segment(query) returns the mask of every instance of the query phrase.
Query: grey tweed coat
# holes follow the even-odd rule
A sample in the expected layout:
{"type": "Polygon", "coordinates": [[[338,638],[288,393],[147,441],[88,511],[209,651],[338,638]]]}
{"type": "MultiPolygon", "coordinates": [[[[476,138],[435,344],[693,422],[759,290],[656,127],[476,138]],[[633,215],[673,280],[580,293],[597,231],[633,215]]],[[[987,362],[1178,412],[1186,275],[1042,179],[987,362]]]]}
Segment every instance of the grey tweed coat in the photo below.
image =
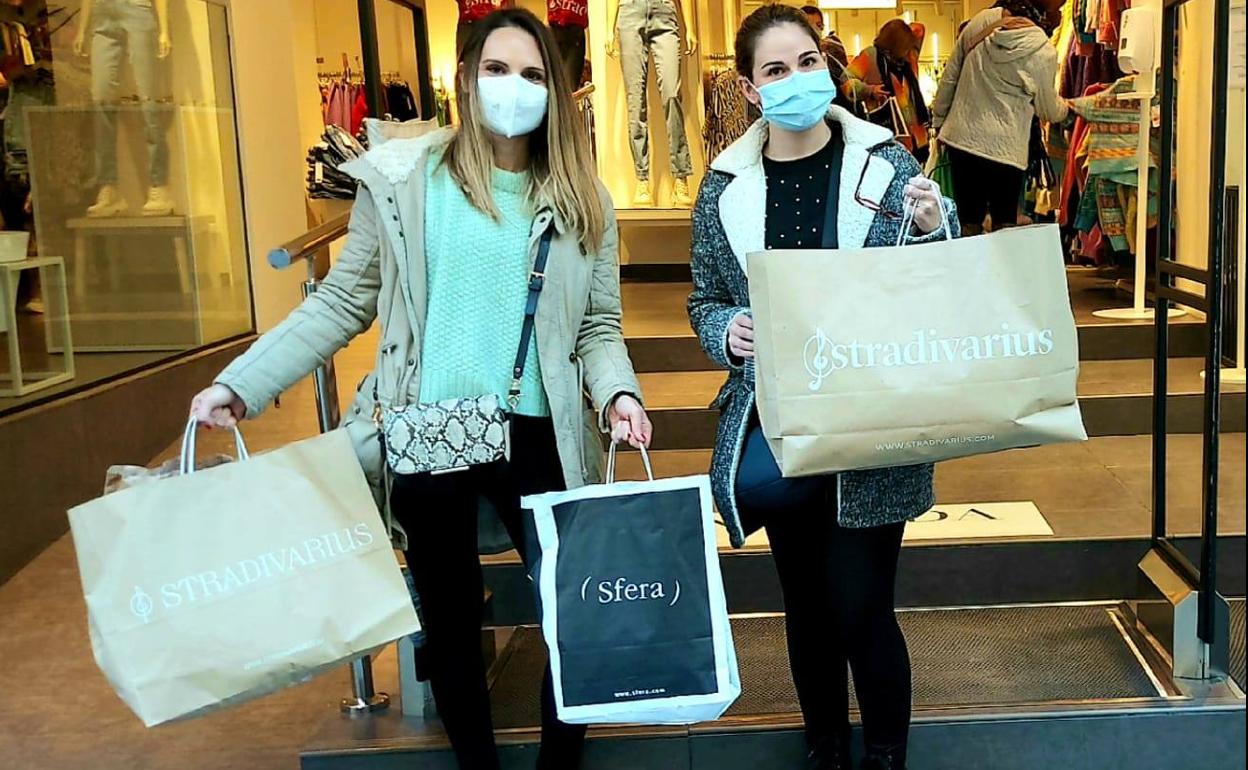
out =
{"type": "MultiPolygon", "coordinates": [[[[693,214],[692,257],[693,291],[688,302],[689,317],[702,347],[713,362],[730,372],[712,407],[721,410],[711,470],[713,492],[734,546],[741,547],[748,533],[743,530],[734,492],[736,475],[751,412],[755,404],[754,361],[733,361],[727,349],[727,332],[733,318],[750,307],[745,257],[765,248],[766,179],[761,156],[767,140],[767,124],[761,120],[717,158],[704,178],[693,214]]],[[[897,243],[901,222],[858,203],[858,199],[877,202],[887,211],[901,213],[906,180],[922,173],[917,161],[893,139],[891,131],[858,119],[834,105],[827,119],[840,124],[845,143],[839,201],[838,238],[841,248],[890,246],[897,243]]],[[[842,473],[838,477],[838,523],[848,527],[870,527],[912,519],[929,509],[934,501],[932,464],[842,473]]],[[[952,201],[946,200],[954,238],[960,234],[952,201]]],[[[911,243],[948,237],[943,228],[911,243]]]]}

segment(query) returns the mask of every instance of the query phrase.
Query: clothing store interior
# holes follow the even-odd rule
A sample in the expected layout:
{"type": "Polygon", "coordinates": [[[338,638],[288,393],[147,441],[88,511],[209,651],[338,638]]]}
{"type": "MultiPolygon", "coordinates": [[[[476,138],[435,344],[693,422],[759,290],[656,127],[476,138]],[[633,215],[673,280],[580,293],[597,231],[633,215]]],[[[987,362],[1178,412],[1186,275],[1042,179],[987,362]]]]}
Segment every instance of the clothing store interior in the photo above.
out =
{"type": "MultiPolygon", "coordinates": [[[[457,40],[500,3],[481,0],[0,0],[0,502],[0,634],[0,743],[15,768],[74,767],[452,768],[453,761],[408,641],[374,652],[367,672],[337,670],[275,696],[195,720],[147,731],[119,703],[92,661],[66,508],[100,494],[109,465],[153,466],[177,455],[189,396],[314,289],[340,252],[357,182],[338,167],[379,145],[455,124],[457,40]]],[[[1079,342],[1078,398],[1089,441],[947,461],[936,469],[937,507],[907,526],[896,600],[915,662],[913,767],[1043,767],[1042,761],[978,765],[952,747],[975,744],[999,752],[1096,736],[1117,758],[1096,766],[1133,767],[1137,756],[1243,758],[1245,541],[1244,0],[1065,0],[1042,15],[1052,83],[1032,88],[1038,103],[1008,176],[1017,180],[1016,222],[993,221],[1004,208],[989,193],[981,221],[971,222],[975,148],[940,145],[941,96],[951,58],[971,43],[960,31],[995,0],[807,0],[846,109],[891,131],[959,207],[971,234],[1032,225],[1058,228],[1079,342]],[[881,30],[898,19],[916,47],[896,57],[881,30]],[[1038,100],[1050,96],[1069,106],[1060,120],[1043,121],[1038,100]],[[1197,623],[1197,598],[1214,594],[1216,622],[1197,623]],[[922,764],[922,745],[942,749],[949,764],[922,764]],[[1229,75],[1215,78],[1215,54],[1229,46],[1229,75]],[[1228,5],[1230,30],[1215,25],[1228,5]]],[[[709,467],[725,373],[711,365],[689,325],[691,212],[707,169],[760,116],[744,97],[733,59],[734,31],[760,0],[514,0],[549,23],[577,88],[573,98],[619,221],[624,333],[655,429],[651,458],[657,476],[704,475],[709,467]]],[[[719,723],[692,728],[591,729],[588,760],[603,768],[779,767],[767,758],[798,745],[801,719],[786,660],[783,616],[765,533],[732,550],[721,525],[720,555],[745,694],[719,723]]],[[[493,712],[506,767],[532,761],[540,730],[536,695],[546,656],[528,582],[514,550],[484,555],[493,712]]],[[[252,453],[318,433],[350,400],[376,358],[377,332],[371,329],[245,429],[252,453]]],[[[619,478],[646,479],[639,454],[621,455],[619,478]]],[[[204,435],[201,451],[231,454],[228,435],[204,435]]]]}

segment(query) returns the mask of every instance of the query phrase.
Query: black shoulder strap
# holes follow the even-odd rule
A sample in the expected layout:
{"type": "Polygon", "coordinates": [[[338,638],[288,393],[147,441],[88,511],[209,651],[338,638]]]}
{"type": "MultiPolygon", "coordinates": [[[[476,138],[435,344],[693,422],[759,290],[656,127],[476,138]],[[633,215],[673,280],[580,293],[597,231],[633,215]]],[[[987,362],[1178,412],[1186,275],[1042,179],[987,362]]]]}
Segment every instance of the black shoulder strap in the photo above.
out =
{"type": "Polygon", "coordinates": [[[525,313],[518,350],[513,368],[511,385],[507,399],[509,406],[514,410],[519,403],[521,391],[521,383],[535,324],[535,316],[540,295],[544,287],[546,265],[548,260],[553,231],[553,224],[541,236],[533,269],[529,277],[525,313]]]}
{"type": "Polygon", "coordinates": [[[830,166],[825,205],[825,214],[821,242],[821,247],[825,249],[834,249],[839,248],[839,237],[838,228],[841,173],[843,166],[844,141],[842,132],[839,125],[833,124],[833,131],[830,166]]]}

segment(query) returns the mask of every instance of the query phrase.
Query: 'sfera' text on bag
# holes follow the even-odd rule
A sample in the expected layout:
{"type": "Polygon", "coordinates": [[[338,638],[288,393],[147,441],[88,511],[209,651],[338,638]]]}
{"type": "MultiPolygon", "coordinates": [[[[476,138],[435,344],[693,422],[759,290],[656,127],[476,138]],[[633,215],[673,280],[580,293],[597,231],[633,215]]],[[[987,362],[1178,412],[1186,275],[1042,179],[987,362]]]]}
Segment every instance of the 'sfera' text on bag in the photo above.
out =
{"type": "MultiPolygon", "coordinates": [[[[597,583],[596,599],[599,604],[609,604],[645,601],[668,600],[669,596],[662,582],[654,581],[631,582],[627,577],[619,577],[613,580],[604,580],[597,583]]],[[[589,601],[589,589],[594,580],[593,576],[588,576],[582,584],[581,597],[583,602],[589,601]]],[[[674,588],[670,596],[669,606],[674,606],[680,599],[681,590],[679,581],[674,581],[674,588]]]]}

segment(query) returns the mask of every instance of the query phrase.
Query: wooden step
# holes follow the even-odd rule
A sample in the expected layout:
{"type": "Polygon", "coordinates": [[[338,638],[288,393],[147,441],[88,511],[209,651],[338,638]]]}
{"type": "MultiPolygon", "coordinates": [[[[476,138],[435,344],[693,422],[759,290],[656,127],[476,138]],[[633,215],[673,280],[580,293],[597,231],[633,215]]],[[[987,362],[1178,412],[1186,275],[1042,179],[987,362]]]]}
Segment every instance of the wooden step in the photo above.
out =
{"type": "MultiPolygon", "coordinates": [[[[703,449],[713,447],[719,414],[709,408],[727,375],[721,371],[647,373],[640,376],[644,399],[655,426],[655,448],[677,450],[703,449]]],[[[1150,433],[1152,429],[1152,360],[1083,361],[1077,389],[1084,420],[1090,436],[1124,436],[1150,433]]],[[[1203,359],[1189,358],[1171,360],[1169,368],[1170,401],[1168,419],[1172,433],[1200,433],[1203,425],[1203,359]]],[[[1222,397],[1222,431],[1241,432],[1245,430],[1245,399],[1243,385],[1224,385],[1222,397]]]]}
{"type": "MultiPolygon", "coordinates": [[[[997,503],[1031,502],[1053,534],[1019,535],[985,527],[947,529],[941,523],[914,525],[903,546],[897,591],[898,606],[947,606],[959,604],[1082,601],[1134,597],[1138,589],[1136,566],[1151,546],[1152,507],[1151,436],[1093,438],[1088,442],[1009,451],[940,463],[935,472],[937,511],[957,504],[974,505],[991,513],[997,503]]],[[[1245,434],[1223,434],[1219,498],[1219,589],[1225,596],[1245,593],[1244,515],[1248,492],[1245,488],[1245,434]]],[[[765,531],[753,534],[744,549],[733,550],[722,526],[716,531],[731,612],[777,612],[783,606],[765,531]]],[[[1201,493],[1203,474],[1200,435],[1176,435],[1169,441],[1168,506],[1170,529],[1191,559],[1197,557],[1202,515],[1201,493]]],[[[485,558],[486,582],[494,591],[491,624],[505,626],[537,622],[531,588],[517,555],[513,552],[485,558]]],[[[652,452],[654,473],[661,478],[708,473],[710,450],[652,452]]],[[[638,453],[624,450],[617,459],[620,480],[641,480],[646,477],[638,453]]]]}
{"type": "MultiPolygon", "coordinates": [[[[910,740],[912,766],[926,770],[989,768],[993,770],[1048,770],[1054,767],[1130,767],[1136,770],[1187,768],[1226,770],[1243,767],[1245,750],[1244,701],[1226,686],[1197,701],[1170,697],[1175,689],[1165,673],[1138,652],[1144,642],[1124,621],[1124,609],[1112,604],[1085,606],[994,607],[903,612],[900,619],[911,649],[915,717],[910,740]]],[[[752,770],[800,766],[805,750],[801,736],[802,721],[788,669],[783,617],[753,616],[733,620],[743,693],[726,716],[717,722],[683,727],[591,727],[584,761],[595,770],[752,770]]],[[[454,770],[446,735],[437,720],[403,719],[394,706],[386,712],[354,718],[332,715],[301,754],[303,770],[385,770],[414,767],[454,770]]],[[[502,766],[508,770],[532,767],[540,732],[537,694],[545,664],[545,649],[535,627],[513,632],[489,679],[502,766]]],[[[857,723],[857,708],[851,695],[851,715],[857,723]]]]}
{"type": "MultiPolygon", "coordinates": [[[[622,284],[624,331],[635,367],[640,372],[696,371],[712,368],[689,326],[686,303],[693,286],[686,280],[682,282],[635,282],[622,284]]],[[[1123,306],[1123,300],[1097,288],[1095,283],[1088,287],[1089,279],[1072,277],[1072,301],[1075,310],[1081,361],[1152,359],[1155,353],[1155,327],[1152,321],[1116,322],[1094,316],[1094,310],[1123,306]]],[[[1206,328],[1192,316],[1183,316],[1170,323],[1170,356],[1176,358],[1203,357],[1206,340],[1206,328]]]]}

